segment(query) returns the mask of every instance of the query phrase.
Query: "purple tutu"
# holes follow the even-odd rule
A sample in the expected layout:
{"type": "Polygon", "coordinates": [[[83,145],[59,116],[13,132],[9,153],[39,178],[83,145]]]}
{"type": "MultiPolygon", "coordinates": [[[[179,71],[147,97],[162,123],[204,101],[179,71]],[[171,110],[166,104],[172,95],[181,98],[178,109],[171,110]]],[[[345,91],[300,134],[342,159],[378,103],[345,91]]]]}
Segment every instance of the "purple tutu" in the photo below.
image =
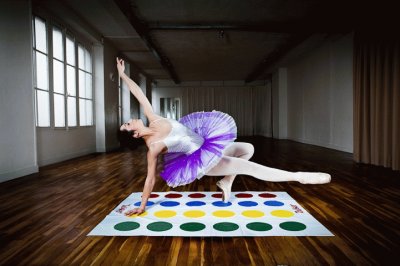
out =
{"type": "Polygon", "coordinates": [[[179,122],[193,131],[205,140],[199,149],[190,154],[175,152],[168,153],[164,155],[164,169],[160,174],[170,187],[174,187],[191,183],[196,179],[199,179],[203,176],[221,160],[224,149],[236,139],[237,133],[237,128],[234,119],[227,114],[217,111],[210,112],[197,112],[189,114],[181,118],[179,122]]]}

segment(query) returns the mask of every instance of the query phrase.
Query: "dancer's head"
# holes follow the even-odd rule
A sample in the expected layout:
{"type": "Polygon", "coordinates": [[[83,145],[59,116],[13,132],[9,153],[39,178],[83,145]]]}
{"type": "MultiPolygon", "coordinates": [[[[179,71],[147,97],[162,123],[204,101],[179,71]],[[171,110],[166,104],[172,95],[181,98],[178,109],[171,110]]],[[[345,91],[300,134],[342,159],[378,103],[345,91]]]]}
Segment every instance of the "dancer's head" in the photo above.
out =
{"type": "Polygon", "coordinates": [[[141,137],[139,133],[140,129],[144,128],[144,124],[142,120],[140,119],[130,119],[128,122],[121,125],[120,130],[123,131],[129,131],[133,132],[132,136],[135,138],[139,138],[141,137]]]}

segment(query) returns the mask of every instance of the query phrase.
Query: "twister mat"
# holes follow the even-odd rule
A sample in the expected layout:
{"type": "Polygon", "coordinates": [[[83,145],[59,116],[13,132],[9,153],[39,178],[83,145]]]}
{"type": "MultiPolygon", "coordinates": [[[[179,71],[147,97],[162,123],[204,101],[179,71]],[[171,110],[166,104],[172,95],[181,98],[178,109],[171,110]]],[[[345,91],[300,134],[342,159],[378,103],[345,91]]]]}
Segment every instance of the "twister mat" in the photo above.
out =
{"type": "Polygon", "coordinates": [[[136,236],[140,235],[153,236],[332,236],[334,235],[304,209],[286,192],[233,192],[229,203],[224,203],[221,199],[223,194],[214,192],[171,192],[156,192],[151,194],[145,212],[139,216],[135,215],[128,217],[124,213],[141,205],[141,192],[133,193],[121,203],[101,222],[87,235],[91,236],[136,236]]]}

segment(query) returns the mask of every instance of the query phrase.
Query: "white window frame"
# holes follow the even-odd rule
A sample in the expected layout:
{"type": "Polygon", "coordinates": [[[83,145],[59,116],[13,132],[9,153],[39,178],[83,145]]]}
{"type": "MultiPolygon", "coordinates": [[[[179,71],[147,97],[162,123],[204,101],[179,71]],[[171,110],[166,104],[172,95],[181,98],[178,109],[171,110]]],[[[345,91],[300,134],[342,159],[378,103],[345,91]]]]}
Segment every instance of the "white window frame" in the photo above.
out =
{"type": "Polygon", "coordinates": [[[95,103],[93,80],[93,52],[90,45],[88,45],[82,40],[77,38],[70,30],[56,22],[45,18],[42,16],[33,15],[32,17],[33,37],[33,53],[35,65],[34,66],[34,72],[35,84],[34,88],[35,98],[35,125],[39,128],[46,128],[66,130],[77,128],[90,127],[95,127],[95,115],[94,111],[95,103]],[[65,126],[55,127],[54,100],[54,95],[62,95],[54,91],[54,84],[53,79],[54,75],[53,64],[53,59],[62,62],[58,59],[53,57],[53,27],[60,29],[62,33],[64,60],[63,59],[64,79],[64,106],[65,126]],[[91,98],[84,98],[79,96],[79,75],[78,46],[79,44],[89,52],[92,67],[91,72],[84,70],[82,70],[91,75],[91,98]],[[67,66],[75,67],[75,84],[76,96],[70,96],[76,99],[75,113],[76,119],[76,126],[68,126],[68,98],[69,96],[67,88],[67,66]],[[48,83],[48,89],[47,91],[36,86],[36,51],[47,56],[47,63],[48,75],[47,79],[48,83]],[[50,121],[49,126],[38,126],[38,109],[36,95],[37,91],[44,91],[48,93],[49,101],[49,112],[50,121]],[[47,55],[41,51],[36,49],[36,44],[35,19],[37,18],[45,22],[46,28],[46,33],[47,55]],[[81,99],[90,100],[92,104],[91,112],[92,116],[90,125],[81,125],[80,118],[80,111],[79,100],[81,99]],[[75,58],[75,65],[68,64],[66,56],[66,40],[67,36],[74,40],[75,58]]]}

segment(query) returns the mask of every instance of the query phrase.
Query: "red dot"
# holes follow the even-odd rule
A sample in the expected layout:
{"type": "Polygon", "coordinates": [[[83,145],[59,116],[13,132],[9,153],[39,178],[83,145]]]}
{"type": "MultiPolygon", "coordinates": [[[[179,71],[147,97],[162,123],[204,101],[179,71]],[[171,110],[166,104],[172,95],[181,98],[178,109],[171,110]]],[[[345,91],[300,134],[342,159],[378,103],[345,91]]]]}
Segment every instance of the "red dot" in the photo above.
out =
{"type": "Polygon", "coordinates": [[[265,198],[275,198],[276,196],[276,195],[269,193],[263,193],[259,194],[260,197],[265,198]]]}
{"type": "Polygon", "coordinates": [[[237,198],[249,198],[253,197],[253,195],[248,193],[239,193],[235,195],[237,198]]]}
{"type": "Polygon", "coordinates": [[[206,195],[201,193],[191,193],[193,194],[189,194],[188,197],[193,198],[202,198],[206,197],[206,195]]]}
{"type": "Polygon", "coordinates": [[[222,193],[216,193],[214,194],[210,195],[215,198],[222,198],[222,193]]]}
{"type": "Polygon", "coordinates": [[[159,197],[159,195],[154,193],[152,193],[151,195],[150,193],[150,198],[155,198],[159,197]]]}
{"type": "Polygon", "coordinates": [[[182,195],[177,193],[170,193],[164,196],[167,198],[178,198],[182,197],[182,195]]]}

